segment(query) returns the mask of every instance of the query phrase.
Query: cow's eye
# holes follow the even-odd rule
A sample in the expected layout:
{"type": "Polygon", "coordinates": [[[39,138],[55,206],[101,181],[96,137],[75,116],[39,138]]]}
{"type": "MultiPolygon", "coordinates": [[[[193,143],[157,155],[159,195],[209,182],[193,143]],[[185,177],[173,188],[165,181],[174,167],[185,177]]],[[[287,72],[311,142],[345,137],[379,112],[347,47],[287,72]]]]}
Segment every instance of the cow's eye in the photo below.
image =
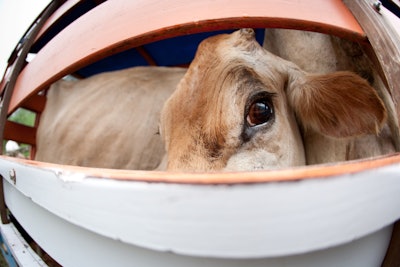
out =
{"type": "Polygon", "coordinates": [[[269,100],[270,99],[258,99],[253,102],[250,106],[248,110],[248,113],[246,117],[247,122],[250,127],[252,127],[266,123],[272,119],[274,114],[272,105],[269,100]]]}

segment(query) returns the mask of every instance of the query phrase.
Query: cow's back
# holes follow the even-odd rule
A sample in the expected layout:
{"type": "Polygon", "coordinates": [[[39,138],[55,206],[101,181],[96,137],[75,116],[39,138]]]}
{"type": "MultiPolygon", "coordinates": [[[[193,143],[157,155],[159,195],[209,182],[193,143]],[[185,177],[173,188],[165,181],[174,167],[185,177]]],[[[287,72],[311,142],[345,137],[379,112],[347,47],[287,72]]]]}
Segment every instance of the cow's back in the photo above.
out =
{"type": "Polygon", "coordinates": [[[138,67],[129,69],[100,74],[84,80],[76,81],[59,81],[52,85],[48,93],[46,107],[41,117],[37,135],[37,147],[36,160],[56,163],[82,166],[127,169],[140,169],[147,170],[156,168],[160,163],[165,153],[163,144],[158,134],[159,113],[165,101],[175,89],[186,70],[181,68],[145,67],[138,67]]]}

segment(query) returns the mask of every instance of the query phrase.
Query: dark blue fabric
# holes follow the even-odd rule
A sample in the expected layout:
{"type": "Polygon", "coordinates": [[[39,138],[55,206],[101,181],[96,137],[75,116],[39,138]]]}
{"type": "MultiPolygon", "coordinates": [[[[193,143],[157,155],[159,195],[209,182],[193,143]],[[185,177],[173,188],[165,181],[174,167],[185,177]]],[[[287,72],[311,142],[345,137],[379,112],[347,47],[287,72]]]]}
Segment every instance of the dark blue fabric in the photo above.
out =
{"type": "MultiPolygon", "coordinates": [[[[186,65],[190,63],[194,57],[195,53],[200,42],[204,39],[213,35],[232,32],[235,30],[228,30],[222,31],[201,33],[177,37],[164,40],[142,46],[156,62],[160,66],[177,66],[186,65]]],[[[147,66],[148,64],[144,58],[138,53],[136,49],[132,49],[113,55],[81,69],[77,71],[77,74],[86,77],[102,72],[122,69],[135,66],[147,66]]],[[[256,29],[256,38],[259,43],[262,44],[264,36],[264,29],[256,29]]]]}

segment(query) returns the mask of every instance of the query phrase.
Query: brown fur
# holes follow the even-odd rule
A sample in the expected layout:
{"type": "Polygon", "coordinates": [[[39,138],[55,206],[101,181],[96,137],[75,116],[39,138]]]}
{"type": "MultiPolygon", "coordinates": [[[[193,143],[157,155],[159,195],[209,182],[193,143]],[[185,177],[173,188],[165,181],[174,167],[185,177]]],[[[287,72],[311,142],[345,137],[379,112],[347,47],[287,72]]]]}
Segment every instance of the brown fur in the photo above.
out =
{"type": "Polygon", "coordinates": [[[164,146],[157,132],[158,128],[159,113],[164,102],[175,89],[186,70],[179,68],[145,67],[138,67],[129,69],[100,74],[81,81],[60,81],[52,85],[48,93],[46,106],[41,118],[37,136],[37,149],[36,160],[65,164],[93,167],[99,167],[125,169],[141,169],[148,170],[156,168],[160,163],[165,153],[164,146]]]}
{"type": "Polygon", "coordinates": [[[364,79],[350,72],[337,72],[332,74],[320,75],[309,75],[305,77],[304,81],[296,85],[294,89],[289,92],[289,96],[290,102],[295,111],[297,116],[306,129],[310,128],[325,135],[337,138],[344,137],[354,137],[368,133],[378,134],[382,128],[387,116],[385,108],[382,102],[375,92],[364,79]]]}
{"type": "MultiPolygon", "coordinates": [[[[308,132],[324,136],[330,140],[347,140],[355,136],[374,135],[379,133],[387,117],[385,107],[377,94],[367,81],[351,72],[338,72],[326,74],[308,74],[292,63],[279,58],[264,50],[259,46],[249,30],[242,30],[229,35],[222,35],[210,38],[202,42],[188,71],[173,94],[166,103],[162,112],[161,127],[168,154],[168,170],[208,171],[213,170],[255,170],[300,165],[314,160],[308,149],[304,156],[303,145],[294,117],[295,113],[299,125],[308,132]],[[261,90],[275,95],[272,101],[274,106],[274,121],[262,127],[253,129],[247,128],[244,115],[247,98],[261,90]],[[243,130],[253,132],[249,138],[243,138],[243,130]]],[[[351,146],[345,146],[341,153],[345,155],[357,155],[351,146]]],[[[337,155],[330,158],[331,151],[325,150],[317,154],[330,159],[338,159],[337,155]]],[[[320,152],[325,144],[320,143],[320,152]]]]}
{"type": "MultiPolygon", "coordinates": [[[[359,112],[354,109],[350,109],[347,118],[341,123],[345,123],[349,126],[343,129],[354,138],[334,138],[323,133],[318,127],[318,119],[313,119],[314,126],[310,126],[305,117],[301,120],[307,130],[302,133],[307,160],[307,164],[315,164],[364,158],[395,152],[395,141],[399,134],[399,129],[396,112],[391,97],[361,46],[355,43],[324,34],[302,31],[278,29],[266,29],[264,47],[285,59],[293,62],[304,71],[311,73],[315,73],[331,75],[334,71],[349,71],[363,77],[375,92],[370,98],[358,95],[365,94],[366,90],[357,90],[358,86],[353,89],[345,91],[343,86],[336,86],[338,90],[344,93],[342,101],[337,100],[331,101],[332,105],[338,105],[344,109],[348,105],[352,106],[355,102],[358,108],[369,111],[367,116],[365,111],[359,112]],[[375,103],[376,92],[378,94],[385,106],[389,124],[382,124],[382,115],[381,103],[375,103]],[[357,133],[364,125],[370,130],[370,134],[366,133],[359,137],[357,133]],[[380,133],[376,136],[376,128],[383,127],[380,133]],[[357,100],[366,99],[366,102],[357,100]]],[[[320,101],[327,101],[315,94],[315,100],[320,101]]],[[[333,118],[337,112],[327,116],[333,118]]],[[[341,84],[340,75],[336,81],[341,84]]],[[[362,82],[361,88],[365,88],[365,82],[362,82]]],[[[323,109],[318,112],[329,113],[323,109]]],[[[301,111],[297,116],[303,116],[301,111]]],[[[303,103],[299,98],[298,103],[303,103]]],[[[334,128],[334,123],[329,128],[334,128]]],[[[328,91],[329,95],[333,92],[328,91]]],[[[336,133],[340,135],[341,131],[336,133]]]]}

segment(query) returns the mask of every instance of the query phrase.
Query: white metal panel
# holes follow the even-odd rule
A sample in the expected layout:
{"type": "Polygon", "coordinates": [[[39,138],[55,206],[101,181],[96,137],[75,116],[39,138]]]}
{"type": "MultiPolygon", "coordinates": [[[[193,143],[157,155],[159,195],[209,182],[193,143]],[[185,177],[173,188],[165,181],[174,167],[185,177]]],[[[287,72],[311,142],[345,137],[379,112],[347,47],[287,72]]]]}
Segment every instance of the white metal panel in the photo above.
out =
{"type": "Polygon", "coordinates": [[[13,224],[2,224],[0,221],[0,228],[1,234],[8,247],[12,251],[10,251],[17,264],[20,266],[38,267],[42,267],[47,266],[39,256],[32,250],[27,242],[23,238],[13,224]]]}
{"type": "MultiPolygon", "coordinates": [[[[116,266],[120,267],[127,266],[156,267],[160,266],[171,267],[202,267],[206,266],[233,267],[256,267],[260,266],[279,267],[283,266],[302,267],[333,267],[337,266],[368,267],[378,267],[382,261],[391,232],[391,227],[387,227],[377,232],[345,245],[324,250],[299,255],[268,258],[244,259],[238,259],[203,257],[194,257],[176,254],[167,251],[163,252],[147,249],[125,243],[115,239],[108,238],[70,223],[44,209],[22,194],[7,182],[4,183],[7,201],[14,214],[35,240],[54,258],[65,267],[72,266],[116,266]]],[[[232,242],[240,242],[232,238],[232,242]]],[[[28,264],[23,266],[32,266],[28,264]]]]}
{"type": "Polygon", "coordinates": [[[158,258],[162,261],[171,261],[177,266],[184,266],[188,260],[201,263],[208,261],[215,266],[229,264],[235,266],[243,266],[243,260],[249,266],[287,263],[306,266],[318,266],[318,262],[327,260],[332,263],[323,266],[336,266],[338,260],[346,264],[338,266],[379,266],[390,238],[390,225],[400,217],[400,181],[398,164],[388,166],[363,172],[335,177],[288,182],[228,185],[200,185],[152,183],[93,178],[77,173],[70,173],[60,170],[44,169],[1,159],[0,172],[5,178],[6,202],[13,213],[28,230],[35,234],[34,239],[65,266],[73,266],[70,258],[82,254],[90,262],[94,256],[101,258],[106,252],[116,258],[122,257],[127,262],[142,259],[144,266],[152,266],[145,257],[158,258]],[[16,184],[7,176],[12,168],[16,171],[16,184]],[[82,247],[89,248],[90,254],[81,252],[82,247]]]}

